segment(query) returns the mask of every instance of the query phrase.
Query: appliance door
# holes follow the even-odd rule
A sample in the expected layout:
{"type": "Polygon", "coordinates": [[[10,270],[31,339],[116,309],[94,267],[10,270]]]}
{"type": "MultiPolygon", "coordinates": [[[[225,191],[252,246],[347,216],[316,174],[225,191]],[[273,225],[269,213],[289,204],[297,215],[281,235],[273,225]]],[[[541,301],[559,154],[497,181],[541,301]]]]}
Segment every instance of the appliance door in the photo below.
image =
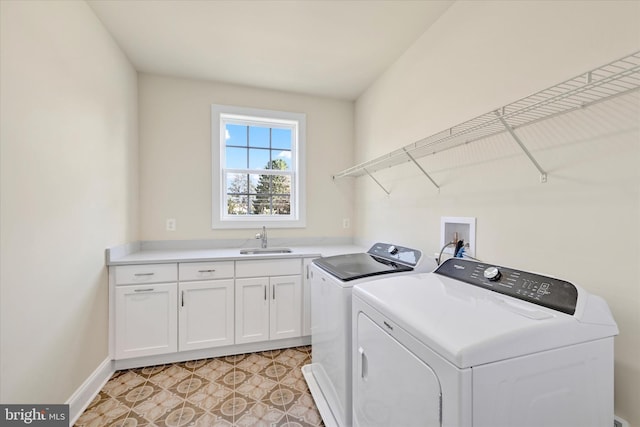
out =
{"type": "Polygon", "coordinates": [[[432,427],[441,426],[441,387],[438,378],[433,370],[371,320],[368,316],[361,312],[357,316],[357,333],[354,357],[353,388],[353,425],[362,427],[413,426],[427,426],[432,427]]]}

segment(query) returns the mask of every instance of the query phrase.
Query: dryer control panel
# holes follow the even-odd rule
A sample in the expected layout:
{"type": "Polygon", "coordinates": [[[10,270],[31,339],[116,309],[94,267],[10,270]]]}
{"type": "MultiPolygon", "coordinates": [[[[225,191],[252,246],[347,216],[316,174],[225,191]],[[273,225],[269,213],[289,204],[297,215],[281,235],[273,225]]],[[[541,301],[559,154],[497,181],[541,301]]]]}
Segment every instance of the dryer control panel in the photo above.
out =
{"type": "Polygon", "coordinates": [[[496,292],[572,315],[575,313],[578,296],[577,288],[572,284],[566,281],[545,276],[501,266],[457,258],[450,258],[440,265],[434,272],[441,275],[496,292]]]}

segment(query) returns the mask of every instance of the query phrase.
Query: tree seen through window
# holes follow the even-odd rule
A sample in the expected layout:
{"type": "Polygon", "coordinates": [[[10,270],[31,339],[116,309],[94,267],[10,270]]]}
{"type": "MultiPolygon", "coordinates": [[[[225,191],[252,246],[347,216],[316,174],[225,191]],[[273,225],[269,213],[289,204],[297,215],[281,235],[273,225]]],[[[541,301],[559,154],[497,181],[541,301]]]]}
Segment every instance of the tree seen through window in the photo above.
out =
{"type": "Polygon", "coordinates": [[[227,215],[290,215],[292,187],[291,182],[291,166],[287,161],[291,156],[292,149],[291,138],[291,129],[286,129],[244,125],[229,123],[225,128],[227,137],[225,147],[226,158],[225,162],[227,182],[226,201],[227,215]]]}

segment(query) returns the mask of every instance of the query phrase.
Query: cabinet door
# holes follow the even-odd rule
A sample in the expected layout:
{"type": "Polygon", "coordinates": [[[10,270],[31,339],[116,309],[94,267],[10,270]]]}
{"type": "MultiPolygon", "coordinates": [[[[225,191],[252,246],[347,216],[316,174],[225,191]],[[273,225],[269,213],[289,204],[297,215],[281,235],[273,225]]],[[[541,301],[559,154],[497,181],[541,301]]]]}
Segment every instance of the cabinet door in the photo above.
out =
{"type": "Polygon", "coordinates": [[[236,279],[235,290],[236,290],[235,301],[236,306],[235,315],[236,320],[235,325],[236,344],[246,343],[260,341],[267,341],[269,338],[269,304],[268,300],[269,286],[269,280],[266,276],[261,278],[254,278],[236,279]]]}
{"type": "Polygon", "coordinates": [[[115,359],[121,359],[177,352],[177,283],[171,283],[167,284],[153,284],[129,286],[116,286],[115,293],[116,330],[115,337],[115,359]]]}
{"type": "Polygon", "coordinates": [[[297,337],[301,336],[301,308],[302,304],[301,295],[301,275],[294,276],[270,277],[271,294],[270,325],[269,338],[272,340],[276,339],[297,337]]]}
{"type": "Polygon", "coordinates": [[[302,336],[307,336],[311,335],[311,283],[310,270],[312,261],[318,258],[305,258],[303,261],[303,269],[302,292],[302,336]]]}
{"type": "Polygon", "coordinates": [[[213,280],[179,284],[179,351],[200,349],[234,344],[234,285],[233,280],[213,280]]]}

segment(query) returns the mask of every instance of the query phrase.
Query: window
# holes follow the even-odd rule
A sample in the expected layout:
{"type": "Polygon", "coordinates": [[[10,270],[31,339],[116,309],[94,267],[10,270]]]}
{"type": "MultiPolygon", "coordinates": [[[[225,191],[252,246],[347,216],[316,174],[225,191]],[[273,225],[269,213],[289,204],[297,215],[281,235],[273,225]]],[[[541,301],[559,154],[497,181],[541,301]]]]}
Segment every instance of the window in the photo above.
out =
{"type": "Polygon", "coordinates": [[[305,227],[304,182],[304,156],[305,114],[265,110],[219,105],[212,105],[213,201],[213,228],[251,228],[266,225],[273,227],[305,227]]]}

